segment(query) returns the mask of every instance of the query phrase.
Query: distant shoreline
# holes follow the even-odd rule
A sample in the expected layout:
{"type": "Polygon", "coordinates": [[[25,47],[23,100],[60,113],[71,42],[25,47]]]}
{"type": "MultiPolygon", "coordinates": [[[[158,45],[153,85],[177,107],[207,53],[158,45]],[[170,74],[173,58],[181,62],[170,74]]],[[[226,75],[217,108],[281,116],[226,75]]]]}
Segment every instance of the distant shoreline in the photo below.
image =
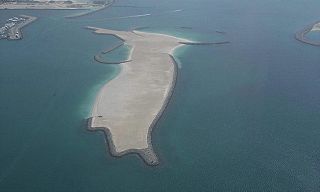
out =
{"type": "Polygon", "coordinates": [[[65,16],[65,18],[72,19],[81,17],[92,14],[110,7],[111,6],[115,3],[115,0],[109,0],[111,1],[106,0],[104,4],[86,3],[78,3],[75,1],[41,1],[19,2],[9,2],[1,3],[0,6],[0,10],[82,10],[86,12],[81,12],[73,15],[65,16]]]}
{"type": "Polygon", "coordinates": [[[0,10],[21,10],[25,9],[30,10],[90,10],[94,8],[104,7],[104,4],[83,3],[77,3],[70,1],[45,1],[35,2],[29,1],[31,2],[7,2],[0,4],[0,10]]]}

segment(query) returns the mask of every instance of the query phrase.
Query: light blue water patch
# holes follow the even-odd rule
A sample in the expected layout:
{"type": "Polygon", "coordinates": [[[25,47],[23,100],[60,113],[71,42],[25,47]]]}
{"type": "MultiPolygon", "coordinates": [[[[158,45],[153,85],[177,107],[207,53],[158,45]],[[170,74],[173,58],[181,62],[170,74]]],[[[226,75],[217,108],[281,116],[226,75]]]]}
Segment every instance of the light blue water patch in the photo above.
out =
{"type": "Polygon", "coordinates": [[[311,40],[313,41],[320,42],[320,31],[312,31],[308,33],[306,37],[311,40]]]}

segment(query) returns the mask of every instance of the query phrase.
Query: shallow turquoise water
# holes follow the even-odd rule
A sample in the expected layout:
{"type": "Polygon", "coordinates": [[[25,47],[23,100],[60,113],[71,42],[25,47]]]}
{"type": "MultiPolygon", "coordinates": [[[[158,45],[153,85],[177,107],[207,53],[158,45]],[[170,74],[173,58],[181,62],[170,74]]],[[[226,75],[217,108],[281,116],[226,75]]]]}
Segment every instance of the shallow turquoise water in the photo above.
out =
{"type": "Polygon", "coordinates": [[[307,34],[307,38],[309,38],[311,40],[318,42],[320,42],[320,32],[318,31],[312,31],[314,32],[310,32],[307,34]]]}
{"type": "Polygon", "coordinates": [[[116,7],[85,17],[74,20],[65,20],[62,16],[70,13],[63,11],[0,11],[0,19],[22,13],[40,16],[39,20],[24,30],[25,38],[21,41],[0,41],[0,114],[1,118],[0,141],[0,191],[278,191],[318,191],[320,187],[320,121],[319,117],[320,74],[320,59],[319,48],[302,44],[294,39],[294,32],[319,19],[319,2],[315,0],[306,1],[234,1],[230,0],[220,1],[185,1],[127,0],[118,2],[117,5],[135,5],[143,8],[116,7]],[[110,157],[106,151],[103,134],[86,132],[84,119],[89,115],[91,105],[100,86],[119,71],[116,67],[96,64],[93,60],[93,55],[118,42],[113,37],[96,35],[82,28],[87,25],[120,29],[128,29],[139,26],[150,26],[152,31],[165,32],[199,40],[230,40],[232,44],[220,46],[202,46],[186,47],[179,50],[177,56],[182,66],[172,101],[153,133],[153,142],[162,164],[157,167],[147,167],[134,154],[118,159],[110,157]],[[105,19],[149,13],[157,13],[151,16],[127,19],[105,19]],[[170,13],[166,11],[183,8],[182,12],[170,13]],[[218,34],[216,30],[225,31],[227,34],[218,34]],[[192,29],[183,29],[179,27],[192,27],[192,29]]]}

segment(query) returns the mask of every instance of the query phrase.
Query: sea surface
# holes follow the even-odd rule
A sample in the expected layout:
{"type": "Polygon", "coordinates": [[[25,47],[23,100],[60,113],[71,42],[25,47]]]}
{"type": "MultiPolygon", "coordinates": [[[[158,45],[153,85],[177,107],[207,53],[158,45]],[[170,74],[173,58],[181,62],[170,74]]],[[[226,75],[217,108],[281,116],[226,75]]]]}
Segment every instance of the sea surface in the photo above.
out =
{"type": "MultiPolygon", "coordinates": [[[[84,191],[138,191],[171,191],[320,191],[320,48],[304,44],[294,39],[295,32],[320,19],[319,0],[292,0],[288,1],[266,0],[174,0],[170,1],[146,0],[122,0],[116,2],[115,6],[94,14],[74,19],[63,18],[77,11],[36,11],[0,10],[1,23],[12,16],[23,14],[40,17],[37,21],[23,29],[24,39],[19,41],[0,40],[0,191],[84,191]],[[231,41],[229,45],[209,46],[186,46],[177,50],[175,55],[180,65],[178,80],[172,100],[153,133],[153,144],[161,162],[158,167],[148,167],[135,155],[127,155],[121,158],[110,157],[103,134],[98,132],[93,133],[86,130],[86,118],[90,116],[90,111],[96,95],[103,84],[117,75],[120,69],[115,66],[96,63],[93,59],[94,55],[117,44],[118,40],[111,36],[97,35],[83,28],[87,25],[122,30],[129,30],[136,27],[150,27],[143,30],[165,33],[200,41],[231,41]]],[[[112,59],[125,59],[128,51],[118,51],[112,59]]]]}

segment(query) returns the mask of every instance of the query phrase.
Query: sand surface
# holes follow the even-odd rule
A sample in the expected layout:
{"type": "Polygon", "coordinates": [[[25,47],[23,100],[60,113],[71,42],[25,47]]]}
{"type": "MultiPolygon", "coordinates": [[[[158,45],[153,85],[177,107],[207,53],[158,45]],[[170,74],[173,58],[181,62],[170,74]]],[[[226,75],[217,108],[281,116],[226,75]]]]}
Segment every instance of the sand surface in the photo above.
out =
{"type": "Polygon", "coordinates": [[[110,150],[113,155],[118,156],[132,152],[138,153],[148,164],[156,164],[158,160],[151,146],[151,131],[155,123],[158,119],[167,103],[174,85],[176,76],[176,67],[174,61],[170,56],[175,48],[182,45],[178,43],[186,40],[166,35],[136,31],[132,32],[111,30],[89,27],[87,28],[92,29],[99,34],[107,34],[115,36],[121,39],[132,47],[129,58],[132,61],[121,65],[121,71],[119,75],[105,85],[100,91],[96,99],[92,112],[92,118],[89,125],[92,130],[98,129],[102,129],[108,134],[110,150]]]}

